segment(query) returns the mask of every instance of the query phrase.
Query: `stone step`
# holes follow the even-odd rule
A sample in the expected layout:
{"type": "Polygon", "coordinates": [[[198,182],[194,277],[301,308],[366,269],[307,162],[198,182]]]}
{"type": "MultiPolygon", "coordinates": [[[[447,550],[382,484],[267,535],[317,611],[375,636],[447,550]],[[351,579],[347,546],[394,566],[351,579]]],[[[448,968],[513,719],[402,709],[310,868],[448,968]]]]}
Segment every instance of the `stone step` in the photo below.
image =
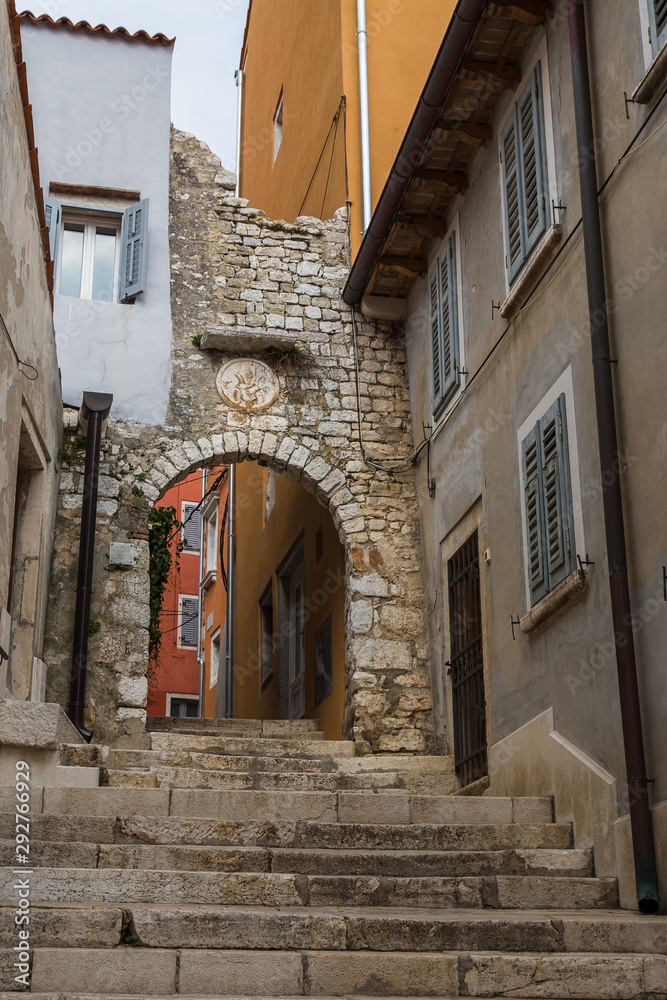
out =
{"type": "MultiPolygon", "coordinates": [[[[124,943],[153,948],[193,948],[285,950],[291,947],[308,950],[387,951],[482,951],[567,953],[575,952],[663,954],[667,917],[652,918],[620,911],[527,913],[519,914],[472,910],[440,911],[407,909],[398,914],[388,908],[312,909],[306,912],[289,906],[279,910],[178,905],[122,908],[81,903],[75,906],[35,905],[31,910],[31,928],[40,947],[112,948],[124,943]]],[[[12,946],[15,931],[10,907],[0,907],[0,949],[12,946]]]]}
{"type": "Polygon", "coordinates": [[[225,733],[236,731],[271,737],[281,734],[319,733],[319,719],[281,720],[264,720],[213,718],[185,718],[148,716],[146,720],[146,732],[168,732],[196,734],[203,730],[225,733]]]}
{"type": "MultiPolygon", "coordinates": [[[[400,877],[329,875],[309,875],[257,872],[193,872],[189,871],[55,868],[36,868],[30,877],[31,899],[35,902],[68,902],[159,903],[178,902],[232,906],[373,906],[406,907],[522,909],[609,909],[617,906],[617,884],[615,879],[534,876],[438,877],[400,877]]],[[[14,901],[16,876],[7,869],[0,871],[0,902],[14,901]]]]}
{"type": "MultiPolygon", "coordinates": [[[[97,868],[213,872],[266,872],[308,875],[366,875],[412,877],[422,876],[459,877],[500,875],[535,875],[585,878],[593,875],[592,851],[588,850],[549,851],[545,850],[469,851],[402,851],[304,850],[296,848],[215,847],[58,842],[40,842],[33,837],[30,852],[30,865],[51,868],[97,868]]],[[[0,840],[0,866],[13,867],[15,855],[14,840],[0,840]]]]}
{"type": "MultiPolygon", "coordinates": [[[[167,816],[146,816],[140,813],[141,799],[133,812],[131,802],[106,815],[77,815],[76,810],[59,814],[31,815],[31,840],[102,844],[125,843],[209,846],[250,846],[278,848],[331,849],[402,851],[407,850],[430,851],[562,850],[571,848],[571,824],[440,825],[418,824],[413,825],[306,821],[235,821],[167,816]]],[[[0,812],[0,838],[11,839],[15,834],[15,814],[0,812]]],[[[128,790],[124,795],[128,798],[140,790],[128,790]]]]}
{"type": "Polygon", "coordinates": [[[150,741],[150,748],[154,750],[200,752],[235,755],[264,755],[268,753],[272,756],[297,757],[309,756],[318,757],[324,756],[339,757],[356,755],[356,748],[354,742],[350,741],[327,740],[323,738],[324,734],[307,733],[301,738],[282,738],[278,736],[268,738],[237,737],[193,735],[154,732],[148,734],[150,741]]]}
{"type": "MultiPolygon", "coordinates": [[[[156,765],[149,770],[100,768],[100,784],[112,787],[143,787],[211,789],[246,789],[300,791],[373,790],[390,789],[401,790],[405,788],[403,776],[393,772],[324,773],[303,771],[299,772],[282,772],[255,770],[243,772],[239,771],[219,771],[186,767],[171,767],[156,765]]],[[[429,791],[434,792],[438,787],[443,794],[449,794],[450,776],[443,776],[442,782],[430,775],[428,783],[429,791]]]]}
{"type": "MultiPolygon", "coordinates": [[[[242,789],[243,790],[139,787],[97,787],[80,788],[47,787],[31,798],[31,813],[91,816],[117,816],[135,813],[145,816],[169,816],[189,818],[223,818],[227,821],[255,820],[259,822],[293,820],[310,820],[384,824],[500,825],[519,824],[548,824],[552,817],[551,799],[545,798],[518,798],[462,797],[413,794],[397,789],[350,791],[294,791],[242,789]]],[[[7,805],[14,799],[12,788],[0,788],[0,796],[7,805]]]]}
{"type": "MultiPolygon", "coordinates": [[[[667,959],[660,955],[617,953],[520,954],[492,952],[408,952],[296,951],[138,948],[124,944],[114,949],[36,948],[33,954],[31,989],[34,994],[47,991],[49,996],[85,991],[117,997],[127,993],[133,996],[211,995],[220,998],[220,985],[229,997],[249,996],[280,997],[309,995],[319,997],[384,996],[517,997],[538,996],[544,1000],[575,997],[581,1000],[619,1000],[663,997],[667,992],[667,959]]],[[[6,989],[13,953],[5,951],[0,957],[4,981],[0,985],[6,989]]]]}

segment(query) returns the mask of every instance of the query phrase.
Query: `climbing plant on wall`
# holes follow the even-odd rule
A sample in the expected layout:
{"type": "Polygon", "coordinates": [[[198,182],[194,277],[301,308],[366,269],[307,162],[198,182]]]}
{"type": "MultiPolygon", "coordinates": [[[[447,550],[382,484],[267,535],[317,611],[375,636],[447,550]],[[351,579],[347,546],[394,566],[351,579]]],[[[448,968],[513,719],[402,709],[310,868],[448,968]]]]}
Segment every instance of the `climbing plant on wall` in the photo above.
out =
{"type": "Polygon", "coordinates": [[[149,518],[150,523],[149,560],[150,588],[149,660],[151,664],[155,664],[160,651],[162,637],[161,618],[164,596],[174,563],[178,566],[178,560],[183,544],[180,538],[175,547],[175,560],[172,556],[173,547],[170,543],[176,533],[180,532],[181,524],[173,506],[167,507],[154,507],[149,518]]]}

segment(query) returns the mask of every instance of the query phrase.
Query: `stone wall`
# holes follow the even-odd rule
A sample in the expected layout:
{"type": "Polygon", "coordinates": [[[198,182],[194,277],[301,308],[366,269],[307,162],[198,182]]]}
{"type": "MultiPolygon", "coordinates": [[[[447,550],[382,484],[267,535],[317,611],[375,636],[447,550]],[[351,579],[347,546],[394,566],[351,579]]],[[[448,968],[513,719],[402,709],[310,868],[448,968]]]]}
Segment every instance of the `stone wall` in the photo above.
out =
{"type": "MultiPolygon", "coordinates": [[[[93,619],[100,621],[100,631],[92,637],[88,687],[89,719],[97,737],[116,735],[128,719],[143,717],[148,620],[147,521],[150,507],[169,486],[199,466],[253,459],[283,472],[313,491],[332,514],[346,553],[346,707],[344,731],[365,750],[428,752],[433,744],[419,527],[414,472],[393,475],[374,468],[363,459],[359,444],[352,318],[340,295],[348,271],[348,228],[342,210],[329,223],[302,217],[292,225],[271,221],[233,195],[234,177],[221,169],[219,159],[191,135],[173,131],[170,217],[173,341],[170,404],[165,428],[110,421],[103,447],[93,619]],[[220,367],[233,357],[261,358],[273,371],[281,388],[275,402],[258,413],[228,405],[215,388],[220,367]],[[130,573],[104,569],[109,541],[134,540],[138,562],[130,573]]],[[[367,452],[377,459],[405,460],[412,446],[403,331],[357,317],[361,426],[367,452]]],[[[67,685],[74,604],[74,558],[79,519],[83,453],[75,446],[63,478],[48,641],[49,697],[62,702],[67,685]]]]}

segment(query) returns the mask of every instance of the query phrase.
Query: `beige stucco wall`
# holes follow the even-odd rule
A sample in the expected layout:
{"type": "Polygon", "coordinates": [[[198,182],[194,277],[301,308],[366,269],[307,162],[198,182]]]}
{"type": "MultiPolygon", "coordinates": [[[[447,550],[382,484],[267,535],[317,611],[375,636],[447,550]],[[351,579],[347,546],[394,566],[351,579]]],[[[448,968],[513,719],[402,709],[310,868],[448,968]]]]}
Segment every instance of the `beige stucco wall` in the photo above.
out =
{"type": "MultiPolygon", "coordinates": [[[[470,169],[470,190],[453,205],[450,224],[458,217],[461,258],[461,314],[468,387],[444,421],[432,421],[427,282],[417,282],[411,295],[406,330],[415,442],[422,439],[422,421],[436,423],[429,456],[438,491],[431,500],[426,489],[426,452],[422,454],[418,475],[437,736],[449,747],[450,686],[442,663],[448,659],[444,555],[458,523],[480,502],[488,560],[481,560],[486,598],[488,719],[491,743],[495,745],[550,708],[559,734],[619,783],[618,813],[627,813],[624,762],[606,557],[583,248],[576,233],[531,301],[509,326],[490,306],[506,297],[497,132],[515,95],[508,94],[498,113],[490,146],[479,152],[470,169]],[[571,379],[574,420],[568,431],[579,455],[575,478],[581,497],[577,551],[591,560],[586,597],[536,636],[512,635],[510,619],[527,613],[517,432],[559,378],[571,379]]],[[[667,646],[667,606],[662,595],[662,567],[667,564],[667,530],[659,509],[664,506],[667,433],[662,408],[666,330],[664,217],[657,211],[653,193],[665,190],[665,130],[653,136],[619,168],[601,203],[614,370],[632,604],[637,613],[635,637],[649,778],[655,778],[655,803],[667,799],[667,752],[664,650],[667,646]]],[[[622,89],[633,90],[644,71],[638,4],[615,0],[587,4],[600,184],[605,180],[651,109],[635,105],[626,120],[622,89]]],[[[567,208],[561,220],[565,241],[581,218],[567,21],[556,17],[546,33],[557,198],[567,208]]],[[[527,794],[517,769],[515,788],[511,761],[502,772],[513,794],[527,794]]],[[[547,794],[556,789],[548,778],[532,784],[532,793],[547,794]]],[[[646,139],[666,118],[662,108],[641,137],[646,139]]],[[[491,794],[502,794],[494,784],[494,757],[491,753],[491,794]]],[[[657,809],[656,824],[666,814],[657,809]]]]}
{"type": "Polygon", "coordinates": [[[0,3],[0,133],[3,139],[0,161],[0,310],[9,336],[0,328],[0,485],[0,607],[11,610],[13,655],[0,668],[0,697],[4,696],[6,682],[9,694],[22,699],[29,698],[33,658],[42,653],[46,595],[57,483],[56,460],[61,436],[60,393],[52,318],[34,186],[30,166],[29,149],[10,26],[8,4],[0,3]],[[15,571],[10,582],[15,516],[19,524],[15,556],[15,571]],[[23,466],[23,489],[17,504],[16,491],[18,466],[23,466]],[[9,337],[20,359],[35,368],[19,367],[9,337]]]}

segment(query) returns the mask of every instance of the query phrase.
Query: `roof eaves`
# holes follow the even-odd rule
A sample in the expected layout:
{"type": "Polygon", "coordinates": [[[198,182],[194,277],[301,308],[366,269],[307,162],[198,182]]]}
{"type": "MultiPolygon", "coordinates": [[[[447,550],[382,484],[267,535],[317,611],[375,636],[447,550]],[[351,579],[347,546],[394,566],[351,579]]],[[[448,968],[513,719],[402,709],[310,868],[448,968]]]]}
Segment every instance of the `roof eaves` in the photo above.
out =
{"type": "Polygon", "coordinates": [[[50,27],[63,28],[73,31],[83,31],[93,34],[102,34],[108,37],[120,38],[124,40],[133,41],[137,40],[152,44],[159,44],[169,47],[174,46],[175,38],[170,39],[162,33],[151,35],[144,30],[140,30],[132,34],[123,27],[112,29],[103,24],[95,26],[84,20],[75,23],[66,17],[62,17],[56,20],[45,14],[37,16],[28,10],[26,10],[17,15],[19,19],[34,24],[45,24],[50,27]]]}

